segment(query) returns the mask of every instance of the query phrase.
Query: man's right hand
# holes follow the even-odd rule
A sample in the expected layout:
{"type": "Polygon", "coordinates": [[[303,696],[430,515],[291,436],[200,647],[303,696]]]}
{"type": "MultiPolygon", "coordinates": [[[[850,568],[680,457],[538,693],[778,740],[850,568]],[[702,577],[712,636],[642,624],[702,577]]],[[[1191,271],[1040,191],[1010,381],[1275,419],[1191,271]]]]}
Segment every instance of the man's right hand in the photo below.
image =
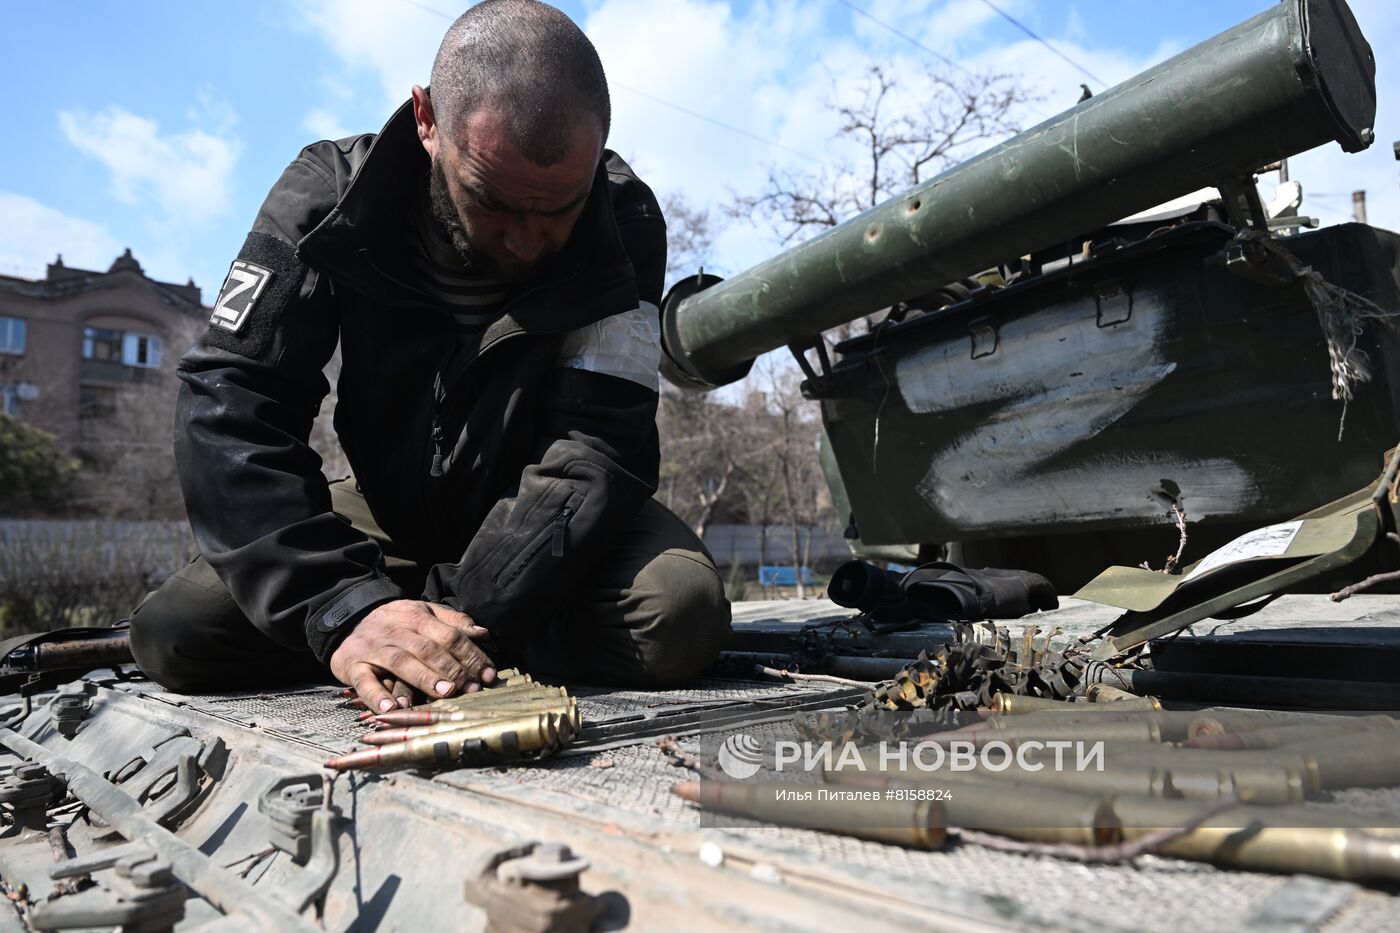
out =
{"type": "Polygon", "coordinates": [[[437,699],[491,683],[496,678],[492,662],[473,641],[489,637],[489,631],[475,624],[469,616],[434,603],[412,600],[395,600],[373,609],[331,655],[330,669],[341,682],[353,688],[369,710],[383,712],[397,707],[396,700],[382,682],[391,678],[437,699]]]}

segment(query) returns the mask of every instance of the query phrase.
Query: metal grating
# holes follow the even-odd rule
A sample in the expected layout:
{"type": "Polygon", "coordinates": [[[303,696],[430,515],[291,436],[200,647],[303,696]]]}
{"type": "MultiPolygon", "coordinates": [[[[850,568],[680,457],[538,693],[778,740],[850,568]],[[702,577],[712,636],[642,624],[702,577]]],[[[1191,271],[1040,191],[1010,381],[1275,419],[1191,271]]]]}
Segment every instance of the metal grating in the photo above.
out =
{"type": "MultiPolygon", "coordinates": [[[[1045,858],[1015,855],[954,843],[942,852],[915,851],[832,834],[773,827],[734,828],[728,821],[716,839],[737,834],[750,843],[771,850],[773,864],[782,870],[784,851],[799,853],[832,869],[850,871],[853,877],[886,878],[929,891],[955,889],[1005,901],[1008,912],[1029,922],[1032,916],[1058,918],[1058,925],[1102,929],[1166,929],[1187,926],[1202,931],[1242,929],[1267,904],[1274,891],[1289,879],[1276,876],[1218,870],[1206,865],[1146,856],[1133,866],[1088,866],[1045,858]],[[1195,909],[1201,903],[1211,904],[1210,916],[1200,916],[1195,909]]],[[[670,785],[695,776],[670,764],[668,757],[652,746],[635,746],[591,755],[490,772],[458,772],[438,778],[441,783],[463,786],[536,784],[557,793],[582,798],[600,806],[661,820],[669,827],[703,830],[708,821],[701,811],[670,793],[670,785]]],[[[765,743],[797,736],[789,724],[775,723],[743,729],[765,743]]],[[[723,736],[697,736],[681,741],[686,749],[695,753],[723,736]]]]}
{"type": "Polygon", "coordinates": [[[709,706],[762,700],[767,697],[786,696],[825,690],[840,690],[839,686],[815,684],[785,684],[714,678],[705,678],[695,682],[694,686],[685,689],[646,691],[611,690],[587,687],[570,688],[570,692],[577,697],[584,721],[598,721],[621,716],[653,713],[658,710],[682,706],[697,709],[709,706]]]}
{"type": "MultiPolygon", "coordinates": [[[[641,744],[516,767],[450,772],[436,778],[444,787],[508,789],[531,784],[587,802],[604,813],[629,813],[677,828],[709,832],[721,844],[736,837],[765,852],[780,874],[789,860],[818,861],[828,870],[848,874],[854,883],[877,886],[886,879],[896,891],[928,891],[931,917],[937,916],[937,891],[964,892],[993,900],[1011,924],[1108,930],[1190,928],[1206,933],[1244,928],[1265,915],[1291,878],[1216,869],[1206,865],[1146,856],[1131,866],[1090,866],[953,844],[938,852],[914,851],[831,834],[773,827],[717,828],[696,808],[670,793],[671,784],[694,776],[675,767],[648,739],[641,744]]],[[[332,750],[350,748],[364,729],[328,686],[280,694],[244,693],[189,697],[150,693],[154,697],[332,750]]],[[[709,706],[757,700],[811,690],[813,685],[770,684],[738,680],[707,680],[684,690],[642,692],[576,688],[585,717],[595,721],[648,714],[665,708],[709,706]]],[[[1394,930],[1400,910],[1395,899],[1381,892],[1341,885],[1336,899],[1341,908],[1324,921],[1326,930],[1394,930]]],[[[733,731],[747,732],[765,744],[797,737],[789,722],[775,722],[685,738],[681,745],[694,753],[712,747],[733,731]]],[[[1366,811],[1388,805],[1395,812],[1395,791],[1351,791],[1335,795],[1331,805],[1366,811]]]]}
{"type": "MultiPolygon", "coordinates": [[[[355,746],[366,729],[357,719],[358,711],[346,707],[339,696],[339,688],[319,686],[277,693],[245,692],[189,696],[142,690],[148,696],[329,749],[340,750],[355,746]]],[[[840,686],[772,683],[712,678],[697,681],[686,689],[647,691],[610,690],[592,687],[569,688],[579,701],[580,712],[586,722],[643,717],[665,710],[704,708],[839,689],[840,686]]]]}
{"type": "Polygon", "coordinates": [[[354,745],[366,729],[357,719],[358,711],[346,707],[337,687],[317,686],[274,693],[252,692],[209,694],[194,696],[154,692],[146,692],[151,697],[332,750],[342,750],[354,745]]]}
{"type": "Polygon", "coordinates": [[[1335,933],[1393,933],[1400,925],[1400,909],[1394,897],[1374,891],[1357,889],[1348,902],[1319,929],[1335,933]]]}

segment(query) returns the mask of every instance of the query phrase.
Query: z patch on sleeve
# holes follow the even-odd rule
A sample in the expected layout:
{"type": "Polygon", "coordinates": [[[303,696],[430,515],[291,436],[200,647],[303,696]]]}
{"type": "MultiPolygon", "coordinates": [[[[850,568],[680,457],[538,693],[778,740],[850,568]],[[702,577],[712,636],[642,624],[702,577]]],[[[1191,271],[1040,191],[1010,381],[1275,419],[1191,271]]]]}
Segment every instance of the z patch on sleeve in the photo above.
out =
{"type": "Polygon", "coordinates": [[[205,340],[208,345],[227,350],[252,359],[260,358],[272,344],[283,311],[297,295],[308,268],[297,258],[294,246],[274,236],[256,232],[249,234],[238,257],[232,264],[215,302],[205,340]]]}
{"type": "Polygon", "coordinates": [[[268,282],[277,274],[273,271],[249,262],[239,260],[233,262],[216,301],[210,324],[236,334],[242,329],[268,282]]]}

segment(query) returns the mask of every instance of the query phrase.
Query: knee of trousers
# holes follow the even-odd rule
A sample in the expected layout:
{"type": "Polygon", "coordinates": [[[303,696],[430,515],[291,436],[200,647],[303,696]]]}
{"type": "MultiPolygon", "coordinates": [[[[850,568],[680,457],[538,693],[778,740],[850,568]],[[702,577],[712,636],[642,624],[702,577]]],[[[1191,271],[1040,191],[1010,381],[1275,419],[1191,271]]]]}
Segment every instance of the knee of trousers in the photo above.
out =
{"type": "Polygon", "coordinates": [[[133,613],[130,623],[130,639],[133,658],[141,672],[165,688],[178,692],[190,692],[208,685],[210,671],[190,661],[200,653],[190,650],[199,639],[198,621],[224,608],[217,599],[206,598],[203,592],[174,576],[146,598],[133,613]]]}
{"type": "Polygon", "coordinates": [[[646,619],[639,632],[643,677],[649,686],[657,688],[672,686],[694,678],[715,661],[731,637],[731,615],[722,580],[716,567],[701,555],[663,553],[648,564],[636,582],[634,592],[643,593],[636,610],[646,619]]]}

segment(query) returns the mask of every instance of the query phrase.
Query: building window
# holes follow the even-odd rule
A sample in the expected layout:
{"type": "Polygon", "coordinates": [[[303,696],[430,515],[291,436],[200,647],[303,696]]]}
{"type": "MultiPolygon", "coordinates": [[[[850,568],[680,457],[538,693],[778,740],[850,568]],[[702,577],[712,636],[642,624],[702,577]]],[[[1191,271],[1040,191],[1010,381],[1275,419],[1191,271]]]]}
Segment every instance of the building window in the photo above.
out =
{"type": "Polygon", "coordinates": [[[19,419],[21,415],[21,399],[13,387],[5,386],[0,388],[0,403],[3,407],[3,414],[19,419]]]}
{"type": "Polygon", "coordinates": [[[116,407],[116,391],[112,386],[86,385],[80,386],[79,409],[79,415],[82,419],[105,418],[115,413],[116,407]]]}
{"type": "Polygon", "coordinates": [[[86,327],[83,334],[82,357],[86,360],[117,362],[127,366],[141,368],[160,368],[162,358],[163,342],[160,337],[145,334],[127,333],[114,329],[86,327]]]}
{"type": "Polygon", "coordinates": [[[6,317],[0,317],[0,353],[19,355],[25,353],[26,327],[26,322],[22,319],[6,317]]]}
{"type": "Polygon", "coordinates": [[[122,360],[123,336],[120,331],[93,327],[84,328],[82,358],[89,360],[122,360]]]}
{"type": "Polygon", "coordinates": [[[159,337],[139,334],[124,334],[122,345],[122,361],[125,365],[146,368],[158,368],[161,364],[162,341],[159,337]]]}

